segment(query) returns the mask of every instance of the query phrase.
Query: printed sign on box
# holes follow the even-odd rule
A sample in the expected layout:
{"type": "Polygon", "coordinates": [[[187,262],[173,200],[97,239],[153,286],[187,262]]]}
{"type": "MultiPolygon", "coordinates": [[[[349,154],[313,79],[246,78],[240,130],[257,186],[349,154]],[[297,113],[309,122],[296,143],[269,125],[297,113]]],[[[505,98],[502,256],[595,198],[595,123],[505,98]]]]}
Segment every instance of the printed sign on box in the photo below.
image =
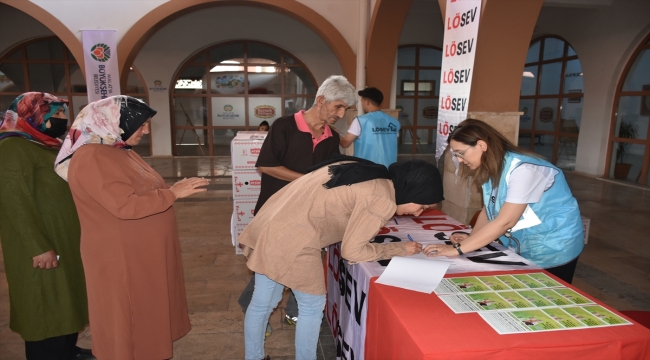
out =
{"type": "Polygon", "coordinates": [[[235,252],[238,255],[242,255],[244,246],[238,242],[238,238],[245,228],[245,226],[235,226],[233,236],[234,240],[235,252]]]}
{"type": "Polygon", "coordinates": [[[256,170],[235,170],[232,174],[233,196],[234,199],[257,199],[260,193],[261,185],[261,174],[256,170]]]}
{"type": "Polygon", "coordinates": [[[267,133],[265,132],[252,132],[240,131],[231,143],[232,169],[236,170],[255,169],[255,164],[259,155],[261,148],[267,133]]]}
{"type": "Polygon", "coordinates": [[[254,216],[253,212],[258,199],[243,200],[245,199],[235,199],[233,203],[234,210],[233,215],[233,226],[245,226],[251,222],[254,216]]]}

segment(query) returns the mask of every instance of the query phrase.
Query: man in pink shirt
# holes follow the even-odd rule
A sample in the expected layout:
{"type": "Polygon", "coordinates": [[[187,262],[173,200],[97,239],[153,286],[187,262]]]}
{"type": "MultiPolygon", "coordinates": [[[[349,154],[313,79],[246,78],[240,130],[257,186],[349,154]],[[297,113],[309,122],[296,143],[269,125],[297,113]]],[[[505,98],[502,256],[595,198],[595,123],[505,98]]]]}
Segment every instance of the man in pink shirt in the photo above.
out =
{"type": "MultiPolygon", "coordinates": [[[[262,180],[261,191],[255,209],[255,214],[272,195],[294,180],[305,174],[310,167],[331,158],[332,155],[339,154],[339,136],[333,136],[332,126],[345,115],[346,110],[357,103],[356,91],[345,77],[333,75],[329,77],[322,83],[317,92],[315,101],[311,108],[279,118],[274,121],[264,142],[260,152],[256,166],[262,174],[262,180]]],[[[295,298],[291,295],[285,309],[285,323],[293,325],[297,322],[298,310],[295,298]]],[[[254,276],[238,299],[241,307],[245,313],[254,291],[254,276]]],[[[271,329],[267,326],[267,337],[270,333],[271,329]]]]}

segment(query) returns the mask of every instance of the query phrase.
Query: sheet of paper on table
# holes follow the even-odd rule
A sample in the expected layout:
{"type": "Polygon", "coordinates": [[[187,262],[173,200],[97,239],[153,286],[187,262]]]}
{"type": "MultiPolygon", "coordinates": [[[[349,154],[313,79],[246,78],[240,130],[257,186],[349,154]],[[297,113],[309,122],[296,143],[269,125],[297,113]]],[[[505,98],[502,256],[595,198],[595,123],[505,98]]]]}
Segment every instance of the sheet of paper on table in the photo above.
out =
{"type": "Polygon", "coordinates": [[[434,260],[419,258],[413,257],[393,257],[390,263],[376,282],[380,284],[388,285],[429,294],[432,293],[441,281],[451,263],[451,262],[443,260],[438,261],[434,260]]]}

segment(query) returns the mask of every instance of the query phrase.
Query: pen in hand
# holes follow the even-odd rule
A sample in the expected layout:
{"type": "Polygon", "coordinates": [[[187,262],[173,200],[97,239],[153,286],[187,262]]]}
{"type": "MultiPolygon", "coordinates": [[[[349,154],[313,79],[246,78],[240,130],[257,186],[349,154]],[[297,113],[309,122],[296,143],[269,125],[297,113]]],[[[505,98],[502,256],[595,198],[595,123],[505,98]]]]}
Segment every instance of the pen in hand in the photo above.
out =
{"type": "Polygon", "coordinates": [[[409,240],[409,241],[413,242],[414,241],[412,237],[411,238],[410,234],[407,234],[407,236],[409,240]]]}

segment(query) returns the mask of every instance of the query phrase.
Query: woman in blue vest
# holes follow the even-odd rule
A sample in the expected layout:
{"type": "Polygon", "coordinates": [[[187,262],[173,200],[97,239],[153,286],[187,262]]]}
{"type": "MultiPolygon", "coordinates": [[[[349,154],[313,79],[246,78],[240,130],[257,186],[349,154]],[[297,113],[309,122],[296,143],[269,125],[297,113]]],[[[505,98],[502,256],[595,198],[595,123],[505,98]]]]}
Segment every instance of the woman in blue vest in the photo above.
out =
{"type": "Polygon", "coordinates": [[[451,256],[460,255],[476,250],[499,238],[502,243],[546,270],[566,281],[571,283],[579,255],[583,248],[583,228],[577,201],[572,195],[562,171],[536,154],[516,146],[488,124],[478,120],[468,119],[459,124],[449,136],[449,145],[453,155],[460,161],[460,176],[464,179],[471,175],[475,183],[482,187],[484,206],[479,215],[471,235],[457,233],[451,236],[452,245],[429,245],[423,251],[427,256],[451,256]]]}

